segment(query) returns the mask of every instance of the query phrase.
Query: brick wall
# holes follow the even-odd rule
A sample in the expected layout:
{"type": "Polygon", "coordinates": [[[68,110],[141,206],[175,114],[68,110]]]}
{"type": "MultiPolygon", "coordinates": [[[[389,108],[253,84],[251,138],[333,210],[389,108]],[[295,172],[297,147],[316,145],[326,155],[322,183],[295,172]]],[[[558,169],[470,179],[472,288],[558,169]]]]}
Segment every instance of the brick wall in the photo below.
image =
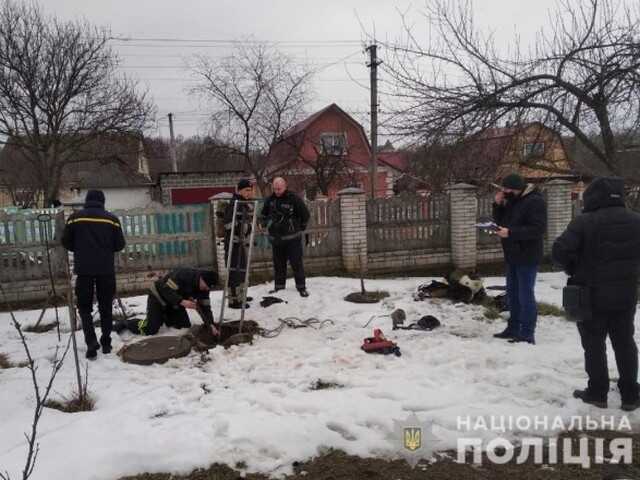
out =
{"type": "Polygon", "coordinates": [[[161,175],[159,182],[161,194],[161,200],[163,205],[171,205],[171,189],[205,187],[224,187],[235,188],[239,180],[248,176],[244,173],[240,172],[193,173],[181,172],[175,173],[166,173],[161,175]]]}

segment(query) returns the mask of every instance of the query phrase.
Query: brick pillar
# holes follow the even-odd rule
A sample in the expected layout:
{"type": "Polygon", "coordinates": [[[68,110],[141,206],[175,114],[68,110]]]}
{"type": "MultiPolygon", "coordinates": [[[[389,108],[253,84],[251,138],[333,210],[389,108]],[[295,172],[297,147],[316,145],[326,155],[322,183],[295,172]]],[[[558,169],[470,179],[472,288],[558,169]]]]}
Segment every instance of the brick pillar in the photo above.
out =
{"type": "Polygon", "coordinates": [[[553,243],[558,236],[562,234],[572,219],[573,212],[572,199],[572,192],[574,184],[564,180],[552,180],[546,184],[547,218],[547,230],[545,238],[545,253],[550,254],[553,243]]]}
{"type": "Polygon", "coordinates": [[[338,193],[340,203],[341,223],[342,251],[343,266],[348,273],[356,273],[360,271],[360,262],[361,260],[366,271],[367,266],[367,233],[366,210],[366,198],[365,193],[362,189],[356,188],[345,188],[338,193]]]}
{"type": "Polygon", "coordinates": [[[468,269],[475,269],[477,265],[477,231],[475,224],[477,221],[477,212],[478,204],[476,187],[466,184],[461,183],[450,186],[448,190],[450,201],[451,245],[452,259],[455,268],[468,269]]]}
{"type": "Polygon", "coordinates": [[[231,199],[233,195],[227,192],[222,192],[210,198],[211,212],[211,222],[212,246],[214,254],[214,268],[217,272],[220,278],[221,283],[225,281],[226,275],[226,259],[224,253],[224,236],[217,235],[219,233],[218,223],[222,220],[218,218],[217,214],[223,203],[227,202],[231,199]]]}

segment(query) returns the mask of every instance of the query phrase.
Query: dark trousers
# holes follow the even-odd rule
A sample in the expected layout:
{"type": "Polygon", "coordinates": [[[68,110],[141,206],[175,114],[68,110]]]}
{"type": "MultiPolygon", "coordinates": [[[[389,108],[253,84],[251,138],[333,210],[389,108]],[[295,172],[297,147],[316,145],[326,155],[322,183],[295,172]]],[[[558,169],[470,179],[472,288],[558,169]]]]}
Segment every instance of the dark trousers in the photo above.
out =
{"type": "Polygon", "coordinates": [[[100,344],[103,346],[111,346],[111,333],[113,324],[112,313],[112,304],[116,290],[116,282],[115,275],[106,275],[92,276],[78,275],[76,280],[75,291],[78,309],[81,317],[84,336],[86,345],[90,348],[97,348],[98,344],[92,318],[92,314],[94,294],[94,289],[96,294],[100,318],[101,332],[100,344]]]}
{"type": "Polygon", "coordinates": [[[606,351],[606,339],[609,335],[614,350],[619,376],[618,386],[621,394],[623,403],[634,403],[638,398],[638,350],[634,338],[634,326],[635,308],[630,311],[593,311],[593,317],[587,321],[578,323],[578,327],[585,356],[585,369],[589,378],[588,389],[592,395],[603,400],[607,398],[609,387],[609,375],[606,351]]]}
{"type": "MultiPolygon", "coordinates": [[[[247,255],[247,249],[241,244],[234,241],[231,256],[229,277],[229,295],[228,299],[230,304],[234,304],[242,301],[245,288],[245,278],[248,258],[247,255]]],[[[227,259],[229,251],[229,242],[225,242],[225,263],[227,259]]]]}
{"type": "Polygon", "coordinates": [[[128,321],[126,325],[127,329],[136,334],[149,335],[155,335],[163,324],[169,327],[178,328],[189,328],[191,324],[188,314],[185,308],[181,306],[176,307],[168,306],[163,306],[155,296],[150,294],[147,301],[147,307],[146,318],[140,321],[132,320],[128,321]]]}
{"type": "Polygon", "coordinates": [[[289,240],[274,242],[272,246],[275,283],[275,289],[285,289],[287,272],[287,261],[290,264],[294,274],[296,288],[299,290],[306,288],[306,284],[303,261],[303,248],[301,237],[289,240]]]}
{"type": "Polygon", "coordinates": [[[507,264],[507,293],[510,316],[508,324],[508,331],[514,335],[527,339],[534,340],[537,320],[537,307],[534,290],[538,266],[536,265],[515,265],[507,264]]]}

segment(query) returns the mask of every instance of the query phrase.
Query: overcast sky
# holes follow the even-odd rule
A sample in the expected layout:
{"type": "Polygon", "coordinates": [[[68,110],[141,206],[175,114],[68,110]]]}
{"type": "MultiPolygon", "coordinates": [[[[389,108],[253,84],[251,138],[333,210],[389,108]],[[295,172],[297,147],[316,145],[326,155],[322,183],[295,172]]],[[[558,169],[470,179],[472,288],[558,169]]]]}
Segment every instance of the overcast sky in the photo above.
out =
{"type": "MultiPolygon", "coordinates": [[[[402,32],[401,12],[408,12],[407,17],[418,25],[424,23],[420,16],[425,2],[382,0],[67,0],[47,0],[41,3],[47,12],[66,19],[82,17],[97,25],[110,28],[114,37],[132,38],[128,41],[112,41],[113,45],[122,58],[124,71],[148,86],[158,107],[159,120],[156,134],[168,136],[167,112],[175,112],[176,133],[188,136],[203,130],[206,113],[187,93],[191,76],[184,66],[186,60],[198,52],[219,58],[229,52],[229,46],[218,41],[238,40],[251,36],[257,40],[285,42],[278,47],[295,57],[297,61],[323,67],[314,80],[315,96],[308,110],[315,111],[334,101],[365,124],[369,114],[368,71],[363,47],[366,34],[374,32],[379,39],[396,39],[402,32]]],[[[555,0],[474,0],[478,25],[494,30],[498,38],[507,45],[517,31],[526,41],[548,21],[549,9],[553,7],[555,0]]],[[[380,109],[385,110],[385,97],[380,99],[380,109]]]]}

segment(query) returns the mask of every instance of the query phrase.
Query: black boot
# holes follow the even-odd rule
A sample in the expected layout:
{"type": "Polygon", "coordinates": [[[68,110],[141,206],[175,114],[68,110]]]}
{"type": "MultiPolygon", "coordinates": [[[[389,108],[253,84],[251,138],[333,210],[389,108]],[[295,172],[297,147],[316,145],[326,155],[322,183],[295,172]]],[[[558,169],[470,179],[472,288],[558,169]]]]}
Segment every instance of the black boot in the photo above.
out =
{"type": "Polygon", "coordinates": [[[97,353],[100,346],[98,343],[96,343],[92,345],[87,347],[86,358],[90,360],[95,360],[97,357],[97,353]]]}
{"type": "Polygon", "coordinates": [[[309,294],[305,287],[303,288],[298,290],[301,297],[305,298],[309,296],[309,294]]]}
{"type": "Polygon", "coordinates": [[[606,398],[598,398],[593,395],[586,389],[584,390],[575,390],[573,393],[573,397],[581,400],[585,403],[604,409],[608,408],[608,403],[606,398]]]}
{"type": "MultiPolygon", "coordinates": [[[[230,302],[228,306],[228,308],[235,309],[241,309],[242,307],[242,302],[238,301],[236,302],[230,302]]],[[[250,308],[250,304],[246,303],[244,308],[246,309],[250,308]]]]}
{"type": "Polygon", "coordinates": [[[503,339],[512,339],[517,337],[517,335],[512,333],[508,328],[503,331],[499,333],[493,335],[494,338],[503,339]]]}
{"type": "Polygon", "coordinates": [[[634,402],[626,402],[628,403],[623,402],[621,407],[623,411],[628,412],[632,412],[640,408],[640,399],[639,399],[634,402]]]}

